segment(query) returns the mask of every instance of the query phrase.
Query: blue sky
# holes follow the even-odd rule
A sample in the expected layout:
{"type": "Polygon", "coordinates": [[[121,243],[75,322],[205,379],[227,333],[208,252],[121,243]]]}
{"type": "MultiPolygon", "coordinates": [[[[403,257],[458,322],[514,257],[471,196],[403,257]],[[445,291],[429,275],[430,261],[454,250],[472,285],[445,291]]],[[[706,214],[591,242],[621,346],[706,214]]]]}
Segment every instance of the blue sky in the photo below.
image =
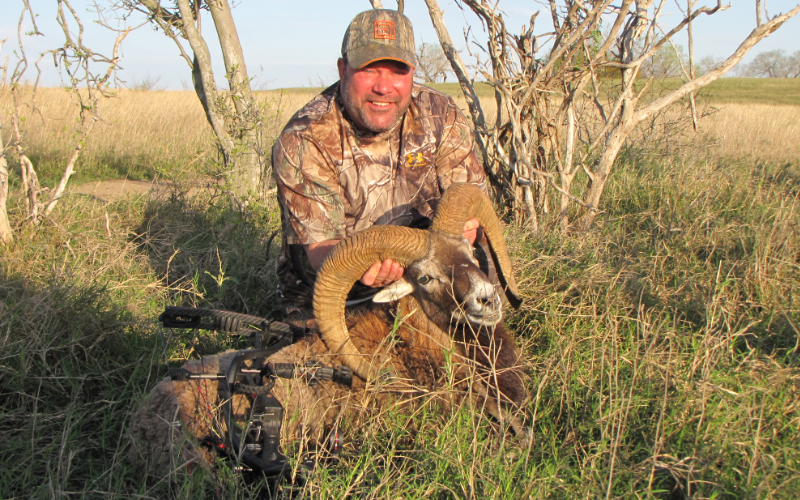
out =
{"type": "MultiPolygon", "coordinates": [[[[274,88],[315,85],[319,82],[330,83],[336,80],[336,64],[345,28],[355,14],[370,7],[368,0],[241,0],[232,10],[243,47],[249,71],[261,88],[274,88]]],[[[172,41],[147,25],[129,34],[123,45],[120,77],[131,84],[146,78],[159,79],[158,86],[169,89],[188,88],[191,79],[189,70],[172,41]]],[[[733,0],[730,9],[712,16],[702,16],[695,25],[695,49],[698,58],[707,55],[722,57],[730,54],[755,26],[754,1],[733,0]]],[[[61,43],[59,28],[55,22],[55,0],[31,0],[31,7],[38,13],[37,24],[44,37],[23,37],[29,57],[61,43]]],[[[81,15],[86,31],[85,39],[88,46],[101,53],[110,53],[115,35],[95,24],[91,0],[72,0],[73,5],[81,15]]],[[[10,66],[15,63],[13,51],[16,47],[16,25],[21,7],[19,0],[0,0],[0,39],[9,38],[0,53],[1,62],[10,54],[10,66]]],[[[440,0],[451,35],[456,44],[465,47],[462,32],[465,26],[471,26],[478,39],[483,38],[480,24],[472,13],[461,11],[453,0],[440,0]]],[[[795,17],[752,50],[748,58],[761,51],[781,48],[790,53],[800,49],[800,18],[795,17]]],[[[414,25],[417,41],[436,42],[436,38],[423,0],[407,0],[405,12],[414,25]]],[[[500,4],[508,15],[507,27],[516,31],[542,4],[531,0],[501,0],[500,4]]],[[[203,26],[215,63],[215,73],[219,80],[224,72],[210,17],[206,15],[203,26]]],[[[43,63],[43,85],[59,85],[59,79],[51,61],[43,63]]],[[[770,15],[788,11],[796,5],[796,1],[772,0],[768,5],[770,15]]],[[[666,25],[680,13],[674,2],[667,5],[665,12],[675,14],[666,18],[666,25]]],[[[539,32],[547,30],[548,15],[538,19],[539,32]]],[[[387,8],[395,8],[395,0],[384,0],[387,8]]],[[[138,24],[142,19],[130,19],[129,23],[138,24]]]]}

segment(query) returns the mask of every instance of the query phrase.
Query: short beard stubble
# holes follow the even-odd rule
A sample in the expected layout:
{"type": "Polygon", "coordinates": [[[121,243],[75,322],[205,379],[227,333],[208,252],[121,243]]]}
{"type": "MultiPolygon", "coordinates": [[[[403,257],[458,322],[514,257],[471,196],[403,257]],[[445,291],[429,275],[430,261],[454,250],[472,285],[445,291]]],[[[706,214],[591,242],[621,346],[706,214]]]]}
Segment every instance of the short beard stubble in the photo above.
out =
{"type": "MultiPolygon", "coordinates": [[[[366,127],[367,131],[379,134],[391,130],[402,120],[410,104],[410,101],[404,105],[398,101],[393,101],[398,103],[397,115],[390,125],[385,127],[374,123],[362,106],[358,105],[350,91],[349,79],[345,78],[340,82],[340,93],[346,112],[357,127],[362,128],[366,127]]],[[[368,95],[367,97],[373,97],[377,100],[381,100],[381,97],[376,95],[368,95]]]]}

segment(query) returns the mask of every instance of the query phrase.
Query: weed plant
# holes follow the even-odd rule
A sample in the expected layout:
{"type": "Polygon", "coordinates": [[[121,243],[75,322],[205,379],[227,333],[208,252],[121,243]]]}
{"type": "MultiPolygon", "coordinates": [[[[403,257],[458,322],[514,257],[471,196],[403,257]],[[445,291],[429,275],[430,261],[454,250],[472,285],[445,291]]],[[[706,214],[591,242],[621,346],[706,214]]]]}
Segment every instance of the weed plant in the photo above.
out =
{"type": "MultiPolygon", "coordinates": [[[[800,374],[798,363],[800,312],[796,296],[800,274],[799,164],[726,160],[697,150],[653,151],[630,147],[621,158],[593,230],[582,234],[568,234],[554,228],[532,235],[523,227],[508,226],[507,236],[525,304],[507,319],[527,358],[530,437],[515,440],[469,406],[446,410],[425,404],[410,415],[398,406],[345,430],[348,441],[339,463],[309,473],[309,482],[294,498],[779,498],[794,499],[800,495],[800,374]]],[[[0,253],[0,487],[2,498],[264,498],[264,491],[245,484],[223,464],[216,475],[182,468],[142,478],[127,462],[126,429],[132,413],[170,365],[236,345],[225,337],[196,332],[160,333],[154,320],[166,304],[216,307],[268,317],[276,307],[274,266],[279,218],[274,199],[241,211],[226,198],[209,191],[193,198],[176,191],[102,205],[85,198],[66,199],[40,227],[30,227],[12,205],[17,242],[0,253]]]]}

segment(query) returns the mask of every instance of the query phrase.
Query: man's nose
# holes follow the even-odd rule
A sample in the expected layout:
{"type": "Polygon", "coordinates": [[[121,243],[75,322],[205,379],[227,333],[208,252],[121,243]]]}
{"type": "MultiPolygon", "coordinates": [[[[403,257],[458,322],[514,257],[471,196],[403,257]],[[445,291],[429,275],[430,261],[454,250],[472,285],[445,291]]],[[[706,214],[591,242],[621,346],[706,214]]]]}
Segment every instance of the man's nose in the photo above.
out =
{"type": "Polygon", "coordinates": [[[372,89],[374,93],[381,95],[385,95],[391,93],[393,87],[391,79],[391,75],[386,72],[379,72],[372,89]]]}

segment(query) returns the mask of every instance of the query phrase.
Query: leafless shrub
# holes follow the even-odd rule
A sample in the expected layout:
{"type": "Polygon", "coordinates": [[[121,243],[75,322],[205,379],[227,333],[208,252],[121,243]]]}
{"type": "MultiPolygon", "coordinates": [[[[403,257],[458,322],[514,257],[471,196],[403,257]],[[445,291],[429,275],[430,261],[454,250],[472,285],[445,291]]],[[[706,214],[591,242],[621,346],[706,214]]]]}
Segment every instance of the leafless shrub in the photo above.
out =
{"type": "Polygon", "coordinates": [[[415,56],[417,65],[415,69],[415,77],[420,77],[427,83],[446,82],[450,68],[449,63],[440,45],[424,42],[418,45],[415,56]]]}
{"type": "Polygon", "coordinates": [[[609,0],[569,2],[549,1],[550,26],[537,35],[535,27],[538,11],[517,35],[509,31],[499,4],[485,0],[463,0],[462,4],[478,16],[487,39],[470,41],[478,61],[475,75],[470,76],[451,40],[436,0],[425,0],[438,37],[464,92],[475,129],[475,136],[497,198],[520,219],[527,220],[535,232],[544,216],[566,228],[587,229],[600,211],[600,200],[620,151],[636,127],[685,97],[690,99],[694,114],[694,92],[720,77],[736,65],[754,45],[800,11],[800,6],[762,22],[763,8],[757,1],[757,27],[722,64],[701,76],[694,75],[691,24],[698,16],[715,14],[728,8],[719,1],[713,6],[696,8],[697,1],[689,0],[678,23],[664,27],[661,19],[666,0],[624,0],[616,6],[609,0]],[[648,93],[653,80],[635,88],[644,64],[673,45],[673,38],[683,30],[689,31],[689,68],[678,58],[685,84],[655,99],[648,93]],[[480,76],[494,87],[497,113],[494,123],[488,123],[474,89],[474,76],[480,76]],[[575,185],[575,179],[585,179],[583,189],[575,185]],[[550,192],[557,207],[551,208],[550,192]]]}
{"type": "MultiPolygon", "coordinates": [[[[117,67],[119,46],[129,31],[121,32],[115,42],[112,56],[108,57],[95,52],[83,43],[84,28],[79,16],[68,0],[57,0],[57,20],[66,39],[61,47],[43,52],[33,64],[36,72],[32,86],[25,83],[25,79],[31,64],[26,53],[23,41],[23,23],[27,15],[33,26],[32,35],[41,35],[36,24],[36,17],[27,0],[23,0],[23,7],[17,26],[19,45],[16,64],[11,74],[8,85],[12,99],[11,120],[11,138],[8,145],[1,152],[0,178],[3,194],[0,198],[0,220],[7,220],[6,209],[7,177],[6,154],[12,150],[18,160],[22,181],[22,189],[25,194],[27,218],[34,223],[49,215],[63,194],[86,140],[99,120],[100,101],[113,95],[105,88],[117,67]],[[36,170],[26,153],[25,144],[25,123],[27,118],[45,119],[37,106],[36,100],[40,73],[39,64],[46,57],[52,57],[55,64],[61,71],[62,82],[71,95],[77,112],[77,124],[73,149],[57,186],[49,194],[47,189],[40,186],[36,170]],[[100,65],[101,71],[95,70],[100,65]]],[[[0,222],[0,241],[9,242],[13,239],[7,223],[0,222]]]]}
{"type": "Polygon", "coordinates": [[[164,89],[158,85],[161,79],[161,75],[153,77],[149,72],[146,75],[140,78],[135,78],[132,82],[130,86],[131,90],[138,91],[151,91],[162,90],[164,89]]]}

